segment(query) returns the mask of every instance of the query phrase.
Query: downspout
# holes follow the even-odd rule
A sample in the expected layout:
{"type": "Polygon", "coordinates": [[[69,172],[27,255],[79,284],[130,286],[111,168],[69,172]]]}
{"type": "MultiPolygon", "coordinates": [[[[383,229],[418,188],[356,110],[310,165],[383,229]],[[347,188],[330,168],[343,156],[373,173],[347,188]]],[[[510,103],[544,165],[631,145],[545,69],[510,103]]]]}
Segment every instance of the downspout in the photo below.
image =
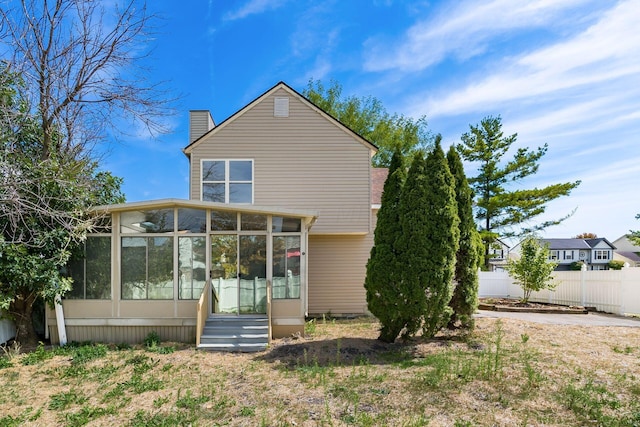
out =
{"type": "Polygon", "coordinates": [[[305,245],[305,250],[301,256],[304,256],[305,270],[305,283],[304,314],[305,318],[308,317],[308,305],[309,283],[309,276],[308,269],[309,271],[308,261],[309,257],[305,254],[308,252],[308,229],[305,229],[304,235],[305,245]]]}
{"type": "Polygon", "coordinates": [[[55,308],[56,320],[59,338],[59,342],[60,346],[65,346],[67,343],[67,338],[64,317],[62,304],[60,295],[56,295],[54,305],[55,303],[55,308]]]}
{"type": "Polygon", "coordinates": [[[309,251],[309,242],[308,240],[309,230],[315,222],[317,218],[317,214],[316,216],[310,218],[306,218],[304,222],[303,221],[304,227],[303,233],[304,245],[304,250],[301,254],[304,258],[305,272],[304,277],[305,285],[304,302],[304,306],[303,310],[305,318],[309,315],[308,311],[309,277],[309,268],[308,261],[309,257],[306,255],[309,251]]]}

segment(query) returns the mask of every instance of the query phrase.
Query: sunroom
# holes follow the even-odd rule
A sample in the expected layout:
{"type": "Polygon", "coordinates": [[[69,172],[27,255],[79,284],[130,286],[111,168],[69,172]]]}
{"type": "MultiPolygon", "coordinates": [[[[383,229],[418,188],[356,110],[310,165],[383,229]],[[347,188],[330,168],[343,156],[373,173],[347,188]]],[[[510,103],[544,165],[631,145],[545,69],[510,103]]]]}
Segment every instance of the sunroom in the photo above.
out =
{"type": "Polygon", "coordinates": [[[153,330],[165,341],[194,342],[201,347],[229,349],[254,348],[251,344],[267,345],[262,339],[283,336],[303,330],[307,306],[307,258],[308,232],[317,217],[317,212],[175,199],[165,199],[97,207],[95,213],[106,215],[108,225],[103,232],[88,235],[82,254],[76,255],[68,265],[66,273],[73,278],[73,288],[62,300],[62,316],[51,308],[47,312],[47,332],[53,344],[61,340],[130,343],[140,342],[153,330]]]}

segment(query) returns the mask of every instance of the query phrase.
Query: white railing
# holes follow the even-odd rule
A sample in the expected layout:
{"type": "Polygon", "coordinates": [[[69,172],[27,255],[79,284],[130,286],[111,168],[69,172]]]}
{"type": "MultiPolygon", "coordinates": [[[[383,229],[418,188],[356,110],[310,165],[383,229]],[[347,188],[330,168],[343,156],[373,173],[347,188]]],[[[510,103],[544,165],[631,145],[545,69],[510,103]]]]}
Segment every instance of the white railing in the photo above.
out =
{"type": "MultiPolygon", "coordinates": [[[[623,315],[640,315],[640,268],[625,268],[621,270],[591,271],[569,271],[555,272],[553,276],[558,286],[552,291],[545,290],[532,293],[531,301],[580,306],[593,307],[600,311],[623,315]]],[[[520,298],[524,295],[522,290],[505,271],[496,272],[480,272],[479,281],[479,297],[509,297],[520,298]]]]}

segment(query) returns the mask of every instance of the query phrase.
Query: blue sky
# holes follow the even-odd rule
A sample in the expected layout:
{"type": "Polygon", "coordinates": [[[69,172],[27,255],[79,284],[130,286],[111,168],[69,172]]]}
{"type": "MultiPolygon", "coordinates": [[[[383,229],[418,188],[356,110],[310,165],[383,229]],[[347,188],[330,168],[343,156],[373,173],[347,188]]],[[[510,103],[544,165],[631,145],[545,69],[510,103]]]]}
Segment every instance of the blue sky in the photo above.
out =
{"type": "MultiPolygon", "coordinates": [[[[149,0],[149,10],[161,16],[148,62],[150,82],[164,81],[171,94],[180,96],[176,115],[165,120],[172,133],[154,139],[143,133],[121,139],[112,146],[103,166],[125,179],[124,190],[129,201],[188,196],[188,162],[181,150],[187,143],[189,109],[210,109],[216,122],[220,122],[281,80],[301,92],[310,79],[341,82],[344,95],[373,96],[381,100],[388,111],[415,117],[426,116],[432,132],[442,134],[445,146],[459,142],[461,134],[488,115],[501,115],[505,134],[519,133],[516,147],[538,147],[548,142],[549,148],[535,177],[513,184],[513,188],[528,188],[560,182],[583,180],[571,196],[550,203],[544,219],[557,218],[578,209],[563,225],[548,229],[545,237],[570,237],[582,232],[593,232],[612,241],[632,229],[640,229],[636,214],[640,212],[640,30],[640,0],[478,0],[464,1],[330,0],[290,0],[194,1],[149,0]]],[[[466,165],[468,175],[474,175],[474,165],[466,165]]]]}

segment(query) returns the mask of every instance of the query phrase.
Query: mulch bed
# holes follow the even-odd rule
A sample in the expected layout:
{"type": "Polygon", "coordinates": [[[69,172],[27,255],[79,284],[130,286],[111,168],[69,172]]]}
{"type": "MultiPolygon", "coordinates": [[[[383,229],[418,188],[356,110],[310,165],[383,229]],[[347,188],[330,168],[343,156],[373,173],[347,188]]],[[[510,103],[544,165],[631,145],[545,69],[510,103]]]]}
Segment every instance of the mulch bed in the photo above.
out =
{"type": "Polygon", "coordinates": [[[520,299],[498,298],[490,298],[482,299],[481,297],[479,304],[478,309],[483,310],[510,312],[524,312],[543,313],[566,314],[587,314],[588,310],[584,307],[580,306],[568,306],[535,302],[522,303],[520,299]]]}

